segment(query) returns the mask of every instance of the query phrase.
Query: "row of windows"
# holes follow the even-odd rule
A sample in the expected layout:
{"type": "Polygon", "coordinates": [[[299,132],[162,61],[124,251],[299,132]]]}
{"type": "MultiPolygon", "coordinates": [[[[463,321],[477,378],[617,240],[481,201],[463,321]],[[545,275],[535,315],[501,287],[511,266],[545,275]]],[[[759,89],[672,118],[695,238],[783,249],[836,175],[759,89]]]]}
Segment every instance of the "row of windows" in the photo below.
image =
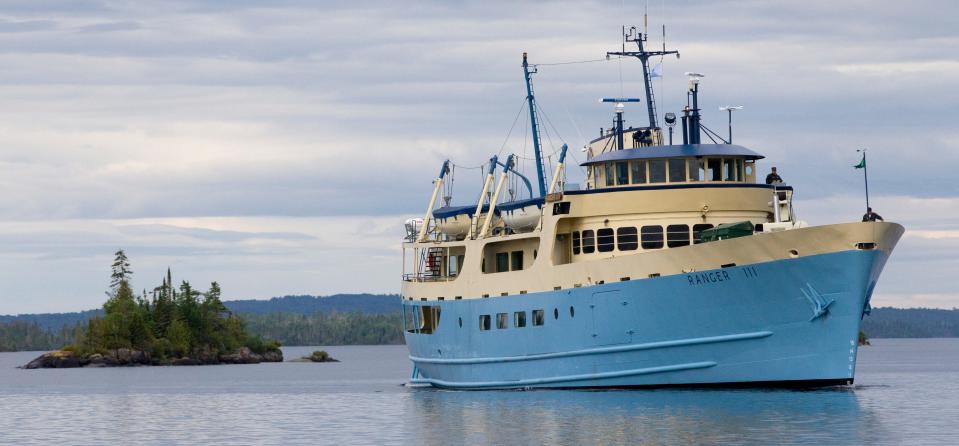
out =
{"type": "Polygon", "coordinates": [[[496,272],[502,272],[522,270],[523,268],[523,251],[515,251],[511,252],[504,252],[496,253],[495,259],[496,267],[496,272]]]}
{"type": "Polygon", "coordinates": [[[593,178],[598,179],[602,168],[605,175],[605,182],[606,186],[655,183],[678,182],[715,181],[746,181],[747,175],[751,175],[754,169],[753,162],[741,159],[725,158],[675,158],[671,159],[637,160],[606,163],[602,166],[594,166],[593,178]]]}
{"type": "Polygon", "coordinates": [[[639,230],[639,238],[636,227],[619,227],[615,231],[611,228],[603,228],[596,230],[573,231],[572,236],[572,254],[589,254],[595,252],[629,251],[636,250],[641,246],[643,250],[664,248],[664,238],[666,247],[678,247],[701,242],[700,235],[703,230],[712,228],[713,224],[699,224],[693,225],[691,234],[689,225],[683,224],[665,226],[665,238],[663,226],[655,225],[642,226],[639,230]]]}
{"type": "MultiPolygon", "coordinates": [[[[515,328],[523,328],[527,326],[527,311],[518,311],[513,313],[513,318],[512,326],[515,328]]],[[[509,313],[495,313],[496,329],[505,329],[509,328],[509,313]]],[[[543,326],[545,323],[545,314],[543,309],[532,310],[532,326],[543,326]]],[[[479,327],[480,331],[491,331],[492,319],[491,315],[479,315],[479,327]]],[[[559,319],[559,310],[555,307],[553,313],[555,319],[559,319]]],[[[575,312],[574,307],[570,306],[569,310],[571,318],[575,316],[575,312]]],[[[459,324],[462,328],[462,319],[460,319],[459,324]]]]}

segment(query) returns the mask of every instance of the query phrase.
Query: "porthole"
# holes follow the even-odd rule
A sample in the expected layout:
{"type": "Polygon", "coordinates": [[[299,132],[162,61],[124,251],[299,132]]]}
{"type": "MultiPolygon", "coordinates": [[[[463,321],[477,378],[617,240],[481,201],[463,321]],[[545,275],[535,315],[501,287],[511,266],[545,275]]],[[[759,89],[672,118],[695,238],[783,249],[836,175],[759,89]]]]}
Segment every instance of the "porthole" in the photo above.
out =
{"type": "Polygon", "coordinates": [[[789,255],[791,258],[795,258],[799,257],[799,253],[797,250],[793,249],[789,251],[789,255]]]}
{"type": "Polygon", "coordinates": [[[569,307],[570,317],[574,317],[575,314],[574,307],[572,306],[569,307]]]}
{"type": "Polygon", "coordinates": [[[554,319],[558,319],[558,309],[556,308],[554,308],[554,319]]]}

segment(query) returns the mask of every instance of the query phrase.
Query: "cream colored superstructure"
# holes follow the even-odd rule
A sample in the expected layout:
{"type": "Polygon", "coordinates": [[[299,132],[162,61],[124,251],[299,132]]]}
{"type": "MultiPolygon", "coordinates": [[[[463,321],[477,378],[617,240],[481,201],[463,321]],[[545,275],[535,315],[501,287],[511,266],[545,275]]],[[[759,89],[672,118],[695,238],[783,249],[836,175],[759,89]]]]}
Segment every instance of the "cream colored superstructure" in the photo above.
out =
{"type": "MultiPolygon", "coordinates": [[[[472,299],[551,291],[626,280],[640,280],[706,270],[857,249],[881,249],[890,251],[903,230],[900,225],[883,223],[850,223],[811,227],[795,219],[792,209],[792,188],[755,184],[755,161],[733,156],[682,159],[686,166],[686,179],[668,178],[664,185],[647,182],[635,185],[631,178],[619,185],[615,180],[607,186],[603,174],[589,179],[589,190],[553,194],[542,207],[540,224],[531,231],[520,233],[499,232],[495,235],[484,227],[474,236],[455,239],[434,231],[424,241],[404,244],[404,278],[401,295],[407,300],[439,300],[472,299]],[[758,225],[755,235],[698,244],[696,228],[745,221],[758,225]],[[731,180],[707,181],[702,172],[692,173],[696,166],[708,169],[709,158],[729,160],[731,172],[743,172],[731,180]],[[603,250],[596,244],[586,251],[585,236],[606,233],[603,250]],[[643,238],[647,229],[654,235],[659,227],[659,244],[643,238]]],[[[595,170],[606,171],[606,166],[600,164],[595,170]]]]}

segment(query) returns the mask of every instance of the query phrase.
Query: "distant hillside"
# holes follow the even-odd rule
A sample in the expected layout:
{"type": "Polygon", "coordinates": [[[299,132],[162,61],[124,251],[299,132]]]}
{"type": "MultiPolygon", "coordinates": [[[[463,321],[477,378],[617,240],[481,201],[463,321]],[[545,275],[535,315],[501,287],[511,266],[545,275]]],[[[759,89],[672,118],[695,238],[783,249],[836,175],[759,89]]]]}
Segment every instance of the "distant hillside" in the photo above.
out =
{"type": "Polygon", "coordinates": [[[959,337],[959,309],[954,308],[950,310],[938,309],[916,308],[904,309],[888,307],[873,308],[870,315],[863,318],[862,329],[871,338],[918,338],[941,337],[959,337]]]}
{"type": "Polygon", "coordinates": [[[381,314],[401,312],[401,304],[399,295],[347,294],[338,294],[325,297],[320,297],[307,295],[276,297],[269,300],[245,300],[225,301],[224,304],[235,313],[259,314],[278,313],[289,313],[307,315],[319,312],[355,312],[371,314],[381,314]]]}
{"type": "Polygon", "coordinates": [[[84,322],[96,315],[102,315],[102,309],[96,309],[79,312],[61,313],[45,313],[31,314],[9,315],[0,315],[0,324],[6,324],[14,322],[24,322],[32,325],[36,325],[43,330],[52,331],[57,331],[66,326],[73,326],[80,322],[84,322]]]}

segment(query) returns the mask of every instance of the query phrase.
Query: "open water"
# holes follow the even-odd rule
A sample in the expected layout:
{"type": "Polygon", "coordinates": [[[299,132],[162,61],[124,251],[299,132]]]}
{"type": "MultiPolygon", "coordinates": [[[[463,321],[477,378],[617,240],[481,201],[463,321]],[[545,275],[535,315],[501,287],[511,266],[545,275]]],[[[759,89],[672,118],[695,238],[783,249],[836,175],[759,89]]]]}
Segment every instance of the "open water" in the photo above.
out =
{"type": "MultiPolygon", "coordinates": [[[[342,363],[289,363],[192,367],[149,367],[94,369],[16,370],[38,353],[0,353],[0,444],[407,444],[430,445],[465,444],[799,444],[822,445],[861,444],[959,444],[959,339],[879,340],[861,350],[855,387],[810,391],[768,390],[509,391],[455,392],[401,386],[411,371],[404,346],[323,347],[342,363]]],[[[314,347],[283,348],[288,359],[309,353],[314,347]]]]}

